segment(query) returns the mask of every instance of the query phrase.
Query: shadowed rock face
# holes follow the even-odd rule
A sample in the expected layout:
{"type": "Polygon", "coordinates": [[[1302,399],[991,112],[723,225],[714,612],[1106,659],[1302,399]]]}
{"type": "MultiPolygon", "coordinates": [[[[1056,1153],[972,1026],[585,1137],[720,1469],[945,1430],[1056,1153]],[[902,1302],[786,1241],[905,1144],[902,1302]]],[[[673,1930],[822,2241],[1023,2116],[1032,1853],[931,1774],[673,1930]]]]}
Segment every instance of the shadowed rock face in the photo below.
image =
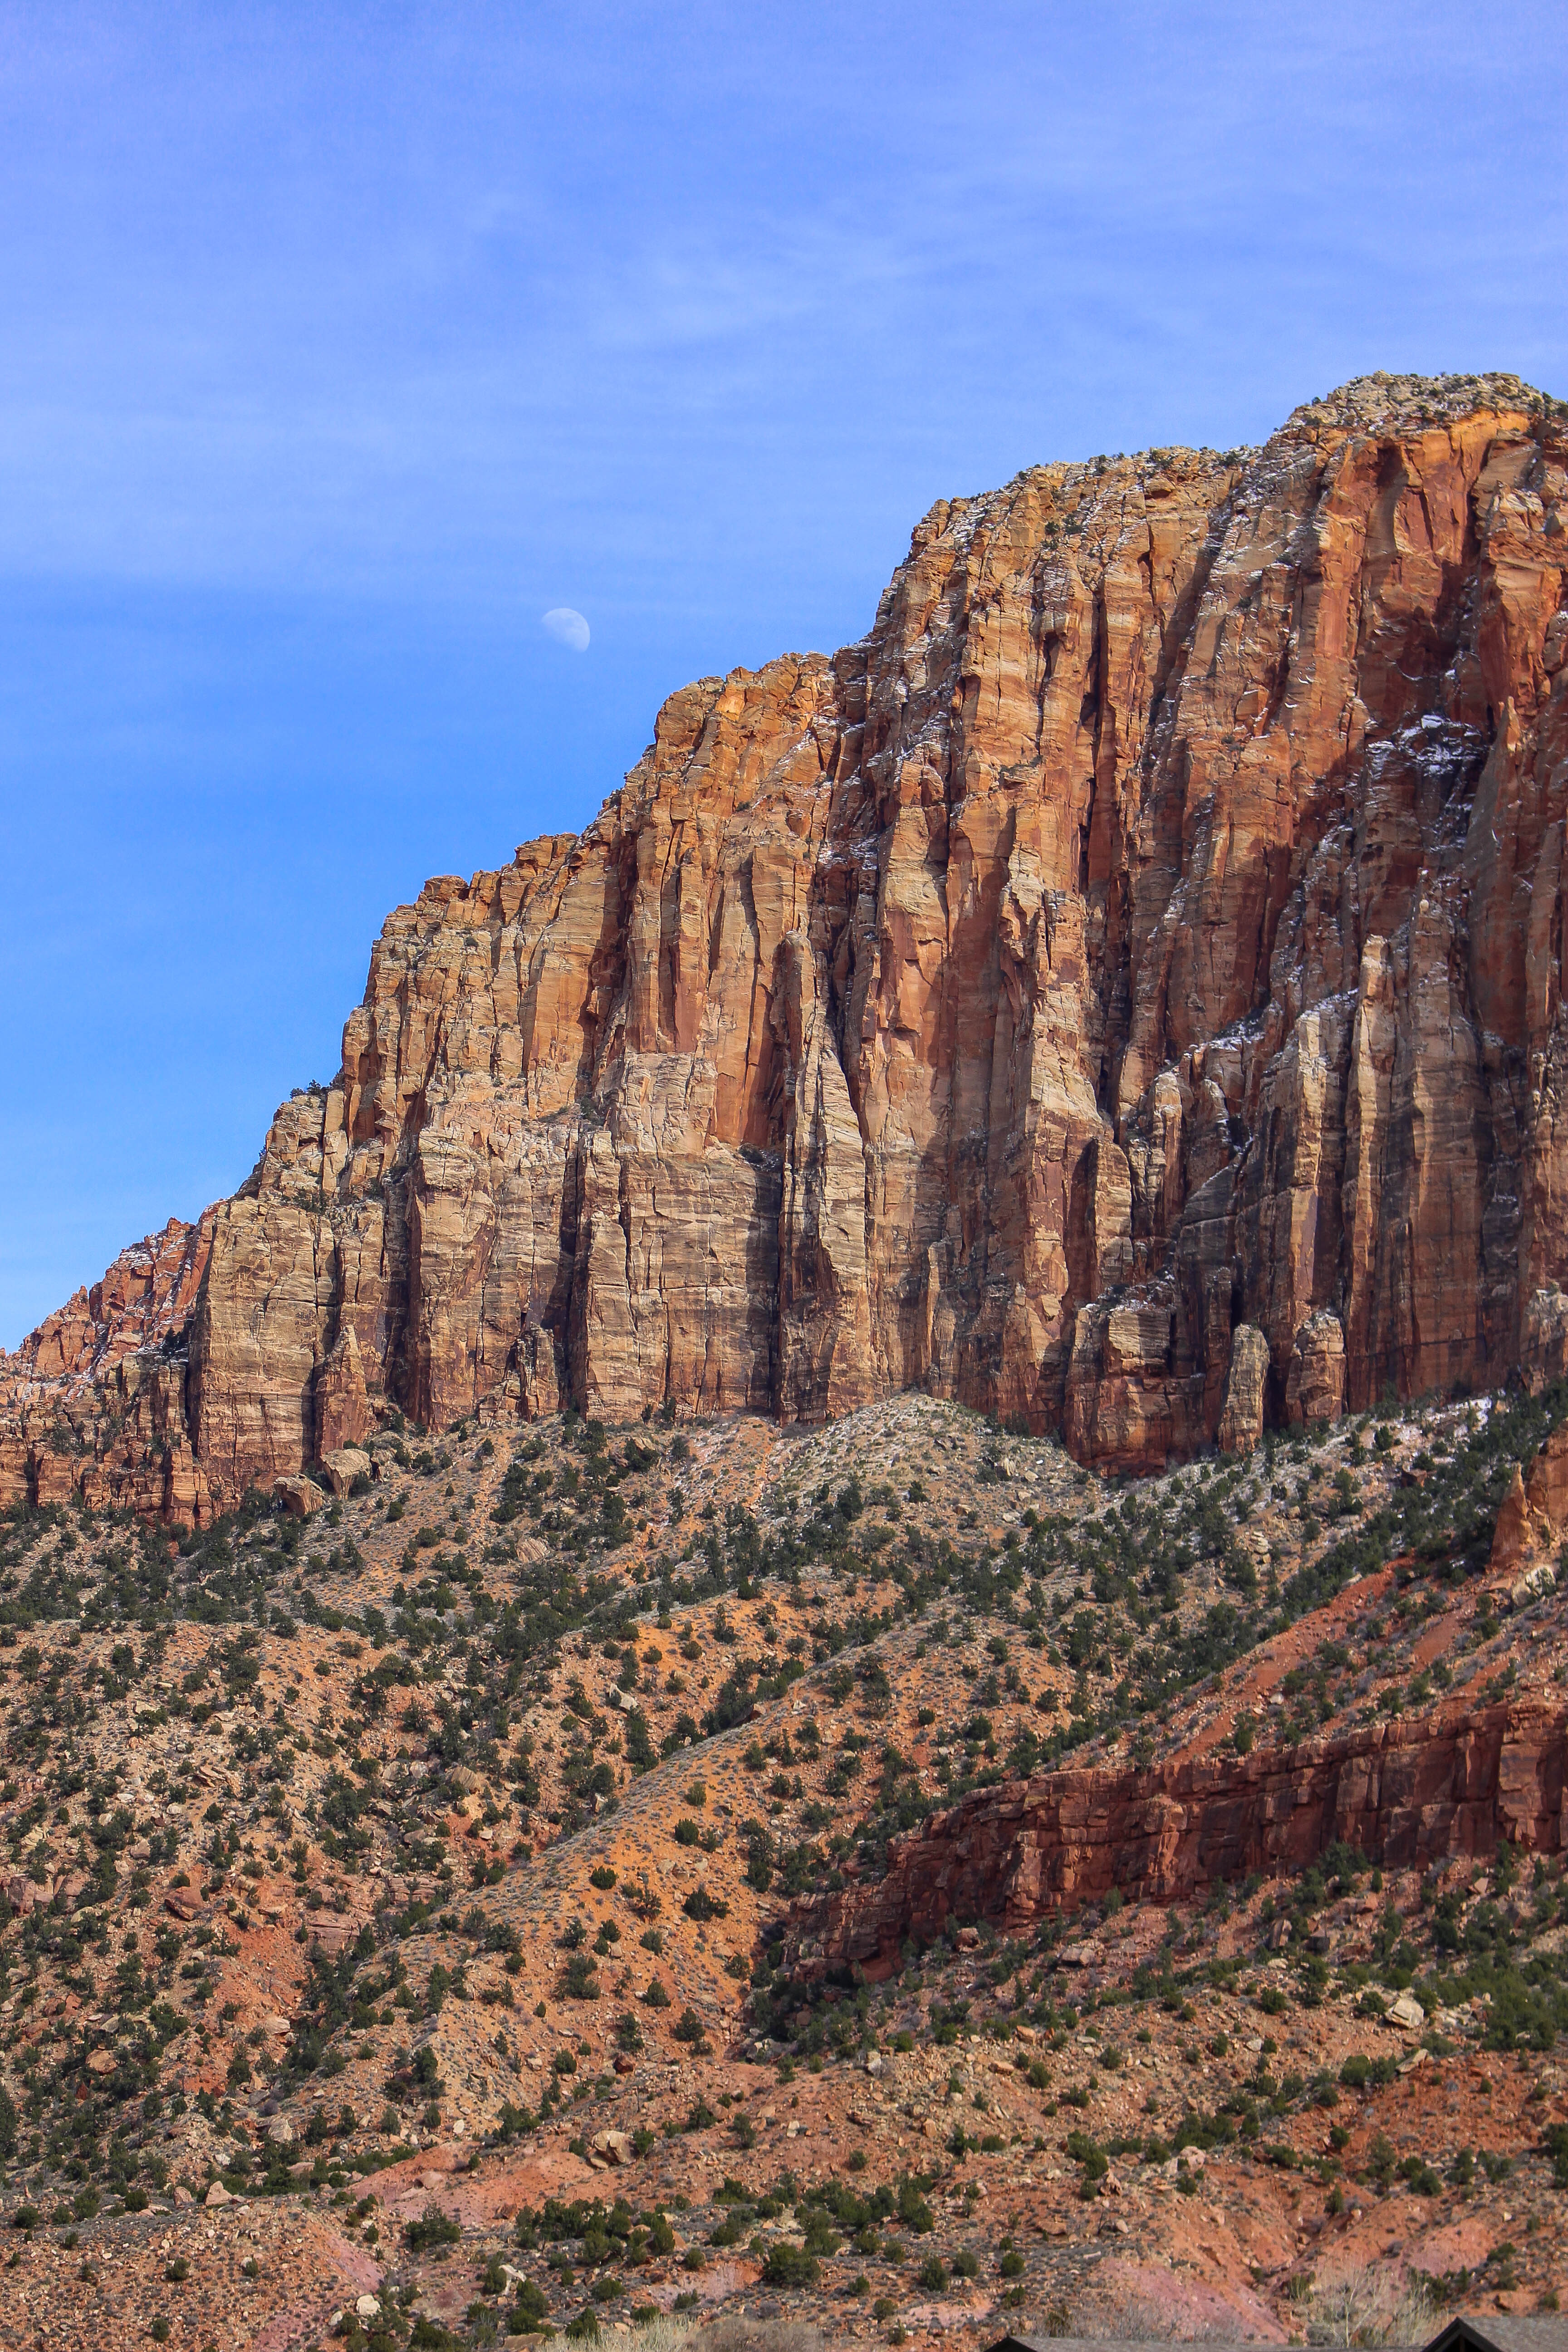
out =
{"type": "MultiPolygon", "coordinates": [[[[579,1407],[614,1422],[658,1405],[825,1417],[910,1384],[1062,1432],[1080,1459],[1142,1471],[1216,1437],[1245,1446],[1261,1425],[1561,1362],[1568,1333],[1561,995],[1564,814],[1568,813],[1568,415],[1510,378],[1365,380],[1300,412],[1264,447],[1038,467],[989,495],[933,507],[859,645],[691,685],[659,712],[654,742],[584,835],[535,841],[495,872],[435,881],[384,925],[333,1085],[280,1108],[252,1179],[204,1222],[206,1265],[181,1360],[196,1509],[360,1436],[392,1402],[427,1423],[579,1407]]],[[[96,1455],[102,1413],[33,1340],[10,1365],[9,1479],[38,1482],[46,1422],[96,1455]]]]}
{"type": "Polygon", "coordinates": [[[1127,1899],[1172,1903],[1257,1871],[1268,1878],[1300,1874],[1340,1840],[1389,1868],[1427,1867],[1455,1855],[1489,1854],[1500,1842],[1550,1854],[1568,1847],[1563,1793],[1568,1774],[1568,1712],[1530,1703],[1394,1723],[1241,1759],[1177,1759],[1153,1768],[1066,1771],[981,1791],[890,1846],[886,1879],[804,1907],[790,1934],[792,1963],[808,1976],[858,1964],[873,1975],[889,1973],[906,1937],[933,1943],[948,1921],[988,1920],[1014,1933],[1052,1912],[1101,1900],[1115,1888],[1127,1899]]]}

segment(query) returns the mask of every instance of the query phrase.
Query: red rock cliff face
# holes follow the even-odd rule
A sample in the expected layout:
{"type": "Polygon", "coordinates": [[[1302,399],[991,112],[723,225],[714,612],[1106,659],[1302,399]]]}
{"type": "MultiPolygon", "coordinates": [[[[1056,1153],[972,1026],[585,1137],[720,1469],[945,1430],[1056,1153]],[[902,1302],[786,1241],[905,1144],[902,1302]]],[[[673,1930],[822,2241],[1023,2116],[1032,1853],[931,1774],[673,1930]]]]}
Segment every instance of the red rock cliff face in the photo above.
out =
{"type": "Polygon", "coordinates": [[[1500,1842],[1546,1853],[1567,1848],[1568,1713],[1535,1702],[1379,1726],[1286,1749],[1224,1760],[1176,1759],[1154,1768],[1066,1771],[979,1792],[890,1846],[886,1879],[805,1907],[790,1933],[792,1962],[808,1974],[856,1965],[884,1974],[907,1937],[933,1942],[948,1920],[988,1920],[1014,1933],[1048,1913],[1100,1900],[1114,1888],[1129,1898],[1171,1903],[1256,1870],[1268,1877],[1300,1873],[1338,1840],[1394,1868],[1425,1865],[1456,1854],[1489,1854],[1500,1842]]]}
{"type": "Polygon", "coordinates": [[[1038,467],[990,495],[932,508],[860,645],[692,685],[660,711],[654,743],[584,835],[533,842],[495,872],[435,881],[385,925],[333,1087],[283,1105],[251,1181],[218,1210],[190,1337],[185,1418],[216,1496],[298,1467],[395,1402],[424,1420],[542,1412],[565,1401],[617,1422],[659,1403],[822,1417],[910,1384],[1062,1431],[1082,1459],[1137,1469],[1272,1421],[1562,1363],[1568,1337],[1568,1151],[1563,1113],[1563,863],[1568,801],[1568,416],[1510,378],[1365,381],[1296,415],[1265,448],[1038,467]]]}
{"type": "Polygon", "coordinates": [[[191,1524],[210,1509],[210,1490],[190,1446],[185,1334],[194,1315],[207,1265],[216,1209],[209,1209],[195,1226],[172,1217],[163,1230],[122,1251],[97,1285],[79,1291],[26,1339],[15,1355],[0,1355],[0,1504],[63,1502],[80,1493],[94,1508],[125,1507],[191,1524]]]}

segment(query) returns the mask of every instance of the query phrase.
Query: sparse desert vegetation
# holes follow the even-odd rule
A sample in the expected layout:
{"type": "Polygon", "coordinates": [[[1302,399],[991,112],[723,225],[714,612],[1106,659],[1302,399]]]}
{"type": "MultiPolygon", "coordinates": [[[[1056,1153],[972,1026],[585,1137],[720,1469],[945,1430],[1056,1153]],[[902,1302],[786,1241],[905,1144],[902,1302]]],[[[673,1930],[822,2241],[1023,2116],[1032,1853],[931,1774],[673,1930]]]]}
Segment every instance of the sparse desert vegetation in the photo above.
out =
{"type": "Polygon", "coordinates": [[[694,2326],[808,2322],[825,2336],[1244,2324],[1269,2313],[1318,2341],[1377,2340],[1416,2294],[1534,2306],[1557,2291],[1555,2216],[1568,2172],[1568,2109],[1555,2045],[1568,2015],[1568,1896],[1559,1853],[1453,1851],[1409,1869],[1334,1844],[1291,1878],[1204,1884],[1174,1902],[1049,1903],[1022,1931],[958,1916],[875,1978],[792,1970],[785,1949],[823,1901],[876,1885],[937,1812],[1014,1780],[1206,1757],[1215,1771],[1419,1709],[1563,1700],[1568,1628],[1552,1580],[1516,1602],[1486,1576],[1499,1501],[1563,1411],[1557,1393],[1370,1415],[1134,1486],[1091,1481],[1051,1444],[910,1397],[810,1433],[756,1421],[384,1431],[362,1488],[300,1519],[259,1496],[196,1535],[59,1507],[9,1517],[0,1570],[5,2216],[0,2290],[18,2310],[65,2312],[100,2344],[141,2341],[152,2315],[194,2345],[246,2299],[352,2345],[484,2344],[519,2334],[694,2326]]]}

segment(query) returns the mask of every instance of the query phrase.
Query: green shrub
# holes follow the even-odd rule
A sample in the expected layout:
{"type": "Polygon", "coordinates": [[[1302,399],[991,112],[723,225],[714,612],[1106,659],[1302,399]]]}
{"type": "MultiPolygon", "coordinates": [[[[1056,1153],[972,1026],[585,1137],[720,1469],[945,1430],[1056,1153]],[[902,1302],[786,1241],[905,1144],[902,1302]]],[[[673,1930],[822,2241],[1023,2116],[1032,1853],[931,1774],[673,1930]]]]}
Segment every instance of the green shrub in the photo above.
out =
{"type": "Polygon", "coordinates": [[[579,2000],[592,2000],[600,1998],[600,1986],[595,1961],[586,1952],[571,1954],[564,1964],[559,1987],[560,1997],[579,2000]]]}
{"type": "Polygon", "coordinates": [[[1098,2181],[1109,2172],[1109,2157],[1084,2131],[1076,2129],[1068,2133],[1065,2145],[1067,2154],[1081,2167],[1085,2185],[1098,2181]]]}
{"type": "Polygon", "coordinates": [[[930,2233],[935,2227],[934,2216],[915,2179],[906,2178],[900,2182],[898,2193],[898,2211],[900,2220],[918,2234],[930,2233]]]}
{"type": "Polygon", "coordinates": [[[542,2286],[536,2286],[532,2279],[521,2279],[517,2284],[517,2297],[504,2327],[509,2336],[530,2336],[550,2319],[550,2299],[542,2286]]]}
{"type": "Polygon", "coordinates": [[[404,2232],[405,2242],[411,2251],[418,2252],[459,2242],[462,2234],[458,2224],[433,2204],[427,2207],[423,2216],[405,2224],[404,2232]]]}
{"type": "Polygon", "coordinates": [[[763,2283],[770,2286],[796,2289],[815,2286],[820,2273],[817,2260],[804,2249],[781,2242],[769,2248],[763,2267],[763,2283]]]}

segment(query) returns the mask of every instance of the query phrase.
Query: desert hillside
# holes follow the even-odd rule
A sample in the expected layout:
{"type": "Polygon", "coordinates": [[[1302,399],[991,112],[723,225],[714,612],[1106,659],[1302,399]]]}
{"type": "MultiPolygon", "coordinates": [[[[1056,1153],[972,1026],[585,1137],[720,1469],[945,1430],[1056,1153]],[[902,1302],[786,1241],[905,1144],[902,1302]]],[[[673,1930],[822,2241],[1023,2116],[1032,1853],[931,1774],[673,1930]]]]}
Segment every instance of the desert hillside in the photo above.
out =
{"type": "Polygon", "coordinates": [[[0,2305],[64,2344],[229,2343],[352,2341],[440,2346],[653,2314],[784,2311],[838,2337],[982,2341],[1009,2326],[1289,2336],[1343,2305],[1376,2316],[1442,2301],[1533,2311],[1558,2293],[1568,2093],[1562,2068],[1568,1604],[1555,1591],[1568,1457],[1560,1391],[1358,1417],[1139,1482],[1099,1483],[1058,1447],[925,1397],[869,1406],[819,1432],[753,1417],[384,1432],[335,1499],[305,1487],[187,1535],[58,1505],[12,1517],[5,1544],[0,1999],[6,2242],[0,2305]]]}

